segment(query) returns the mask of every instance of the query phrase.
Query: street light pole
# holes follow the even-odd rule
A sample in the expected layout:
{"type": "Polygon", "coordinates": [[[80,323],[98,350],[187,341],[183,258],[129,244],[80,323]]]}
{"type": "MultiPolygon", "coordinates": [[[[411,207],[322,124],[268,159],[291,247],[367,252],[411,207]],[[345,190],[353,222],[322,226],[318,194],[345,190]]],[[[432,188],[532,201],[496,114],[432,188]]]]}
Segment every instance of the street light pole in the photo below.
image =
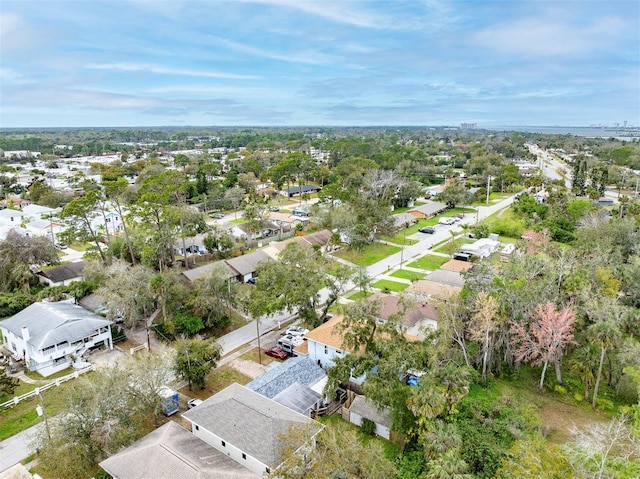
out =
{"type": "Polygon", "coordinates": [[[403,260],[403,256],[404,248],[406,240],[406,229],[407,228],[403,229],[403,242],[401,248],[401,255],[400,266],[400,270],[402,270],[403,260]]]}

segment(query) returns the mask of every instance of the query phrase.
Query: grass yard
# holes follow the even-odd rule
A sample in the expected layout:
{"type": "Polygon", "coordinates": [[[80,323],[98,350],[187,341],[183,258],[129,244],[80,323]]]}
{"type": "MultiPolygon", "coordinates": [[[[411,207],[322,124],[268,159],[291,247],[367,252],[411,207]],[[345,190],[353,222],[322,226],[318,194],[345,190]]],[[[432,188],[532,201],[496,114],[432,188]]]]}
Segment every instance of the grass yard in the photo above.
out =
{"type": "Polygon", "coordinates": [[[453,241],[453,245],[449,240],[440,245],[437,249],[433,250],[440,253],[448,254],[452,254],[458,250],[463,244],[470,244],[475,241],[467,238],[458,238],[453,241]]]}
{"type": "Polygon", "coordinates": [[[413,262],[408,264],[409,267],[418,268],[427,270],[432,271],[439,269],[443,264],[450,260],[449,258],[428,254],[424,256],[413,262]]]}
{"type": "Polygon", "coordinates": [[[251,381],[251,378],[234,369],[230,365],[225,365],[211,371],[207,377],[204,389],[195,388],[190,392],[187,385],[179,391],[182,393],[193,398],[206,399],[235,382],[244,385],[251,381]]]}
{"type": "Polygon", "coordinates": [[[367,298],[371,296],[374,293],[364,291],[360,291],[356,293],[349,296],[348,297],[347,299],[354,301],[367,298]]]}
{"type": "Polygon", "coordinates": [[[242,218],[237,218],[239,219],[234,219],[229,221],[230,223],[239,224],[244,224],[248,222],[246,219],[242,218]]]}
{"type": "Polygon", "coordinates": [[[333,254],[340,258],[360,266],[369,266],[380,261],[393,254],[400,252],[401,247],[379,243],[375,243],[366,247],[361,251],[357,251],[351,248],[344,248],[333,254]]]}
{"type": "Polygon", "coordinates": [[[391,292],[402,292],[411,285],[405,283],[401,283],[389,280],[380,280],[373,284],[372,286],[379,289],[384,291],[387,290],[391,292]]]}
{"type": "MultiPolygon", "coordinates": [[[[388,236],[384,236],[380,239],[399,245],[404,245],[406,246],[415,244],[419,241],[408,238],[407,239],[407,235],[414,234],[409,232],[412,227],[405,230],[399,231],[396,235],[392,237],[388,236]]],[[[417,232],[417,227],[416,230],[417,232]]]]}
{"type": "MultiPolygon", "coordinates": [[[[38,397],[36,396],[0,412],[0,440],[3,440],[40,422],[43,421],[36,413],[36,407],[39,403],[38,397]]],[[[60,386],[54,387],[42,392],[46,413],[48,417],[52,417],[62,411],[66,404],[66,397],[73,387],[75,382],[82,379],[72,379],[61,384],[60,386]]],[[[21,383],[15,393],[17,395],[21,395],[34,389],[34,385],[21,383]]],[[[5,401],[11,398],[2,396],[1,400],[5,401]]]]}
{"type": "Polygon", "coordinates": [[[251,361],[257,363],[261,362],[259,360],[261,357],[262,365],[266,365],[276,360],[271,357],[266,355],[263,350],[259,358],[259,349],[256,347],[251,350],[240,356],[240,359],[251,361]]]}
{"type": "Polygon", "coordinates": [[[413,281],[424,279],[425,275],[424,273],[421,273],[404,269],[405,270],[398,270],[391,274],[390,276],[408,280],[413,281]]]}

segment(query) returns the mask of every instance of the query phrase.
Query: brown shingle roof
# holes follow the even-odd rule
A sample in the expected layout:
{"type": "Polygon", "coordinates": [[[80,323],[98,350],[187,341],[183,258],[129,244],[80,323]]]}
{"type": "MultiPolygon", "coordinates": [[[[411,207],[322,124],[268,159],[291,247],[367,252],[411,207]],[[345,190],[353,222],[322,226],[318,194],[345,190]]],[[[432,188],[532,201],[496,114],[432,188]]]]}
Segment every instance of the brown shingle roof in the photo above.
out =
{"type": "Polygon", "coordinates": [[[459,293],[462,288],[460,287],[452,286],[428,280],[420,280],[413,283],[406,291],[421,295],[444,299],[459,293]]]}
{"type": "MultiPolygon", "coordinates": [[[[406,311],[405,315],[401,319],[402,324],[410,328],[423,319],[439,320],[439,315],[435,307],[426,301],[415,301],[415,305],[406,311]]],[[[380,299],[382,304],[379,316],[381,319],[388,320],[394,315],[398,314],[400,310],[399,303],[399,296],[389,295],[383,295],[382,294],[372,296],[371,299],[380,299]]]]}

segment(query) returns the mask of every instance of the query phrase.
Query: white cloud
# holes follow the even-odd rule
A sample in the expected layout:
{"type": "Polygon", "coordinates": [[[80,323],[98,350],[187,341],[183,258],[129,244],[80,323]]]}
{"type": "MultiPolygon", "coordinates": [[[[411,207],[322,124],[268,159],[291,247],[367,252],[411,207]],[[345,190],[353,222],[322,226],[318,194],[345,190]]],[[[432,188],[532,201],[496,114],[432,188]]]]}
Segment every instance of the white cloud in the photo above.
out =
{"type": "Polygon", "coordinates": [[[559,21],[552,18],[536,17],[492,25],[480,31],[471,37],[472,42],[504,54],[529,57],[561,56],[589,54],[595,50],[606,49],[610,48],[609,42],[623,26],[621,20],[609,17],[595,20],[592,25],[586,26],[559,21]]]}
{"type": "Polygon", "coordinates": [[[353,8],[355,2],[338,2],[295,0],[241,0],[246,2],[293,9],[334,21],[340,23],[361,27],[370,28],[388,28],[388,18],[378,15],[353,8]]]}
{"type": "Polygon", "coordinates": [[[213,37],[219,42],[231,49],[248,54],[253,56],[288,62],[315,65],[328,64],[335,60],[328,56],[316,51],[310,51],[290,53],[279,53],[271,50],[267,50],[233,41],[225,38],[213,37]]]}
{"type": "Polygon", "coordinates": [[[86,69],[138,72],[147,72],[159,74],[186,76],[216,78],[226,79],[247,80],[258,79],[260,76],[250,75],[245,75],[225,72],[205,71],[165,67],[157,65],[137,63],[127,63],[117,62],[115,63],[92,63],[85,66],[86,69]]]}

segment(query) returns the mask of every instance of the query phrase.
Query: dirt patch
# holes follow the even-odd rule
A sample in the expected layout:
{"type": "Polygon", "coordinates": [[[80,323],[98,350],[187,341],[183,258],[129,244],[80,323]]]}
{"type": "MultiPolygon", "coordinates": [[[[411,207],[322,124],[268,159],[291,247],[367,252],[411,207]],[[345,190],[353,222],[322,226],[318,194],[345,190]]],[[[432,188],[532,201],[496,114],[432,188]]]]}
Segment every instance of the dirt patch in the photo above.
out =
{"type": "Polygon", "coordinates": [[[94,352],[90,357],[89,361],[97,367],[95,368],[102,368],[114,365],[116,361],[125,357],[129,353],[117,349],[109,350],[107,349],[94,352]]]}
{"type": "Polygon", "coordinates": [[[263,366],[255,362],[241,359],[237,358],[228,363],[228,365],[237,371],[253,379],[254,379],[264,374],[265,370],[263,366]]]}
{"type": "Polygon", "coordinates": [[[550,442],[557,444],[562,444],[572,440],[571,429],[577,427],[582,429],[598,423],[605,423],[609,421],[609,417],[602,413],[586,407],[582,407],[562,402],[553,398],[536,395],[531,397],[531,401],[537,406],[537,411],[545,434],[550,442]]]}

